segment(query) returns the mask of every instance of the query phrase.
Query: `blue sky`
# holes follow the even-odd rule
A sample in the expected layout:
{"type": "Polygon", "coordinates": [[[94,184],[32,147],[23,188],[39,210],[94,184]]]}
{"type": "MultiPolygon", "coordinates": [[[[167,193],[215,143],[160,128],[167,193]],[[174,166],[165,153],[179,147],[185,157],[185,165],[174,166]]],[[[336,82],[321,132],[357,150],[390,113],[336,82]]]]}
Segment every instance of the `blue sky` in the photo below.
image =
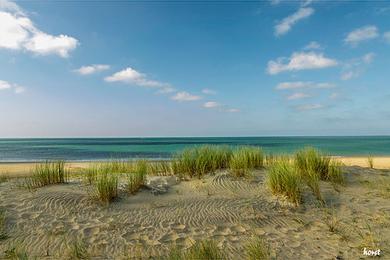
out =
{"type": "Polygon", "coordinates": [[[390,135],[390,4],[385,2],[363,1],[294,1],[224,2],[135,2],[17,1],[0,0],[0,137],[137,136],[238,136],[301,135],[390,135]]]}

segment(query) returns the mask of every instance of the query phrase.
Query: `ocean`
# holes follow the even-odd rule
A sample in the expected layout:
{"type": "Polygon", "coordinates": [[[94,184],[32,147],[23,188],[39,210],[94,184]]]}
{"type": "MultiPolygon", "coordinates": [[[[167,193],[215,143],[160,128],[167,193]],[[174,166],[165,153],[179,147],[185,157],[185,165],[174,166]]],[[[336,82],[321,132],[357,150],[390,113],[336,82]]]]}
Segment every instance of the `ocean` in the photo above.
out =
{"type": "Polygon", "coordinates": [[[207,144],[216,145],[227,145],[231,146],[244,145],[250,145],[262,147],[268,153],[278,154],[291,153],[306,146],[313,146],[331,155],[348,156],[365,156],[369,155],[378,156],[390,155],[390,136],[361,136],[357,137],[198,137],[154,138],[76,138],[0,139],[0,162],[29,162],[59,159],[73,161],[87,161],[117,159],[167,159],[171,158],[173,154],[188,147],[207,144]]]}

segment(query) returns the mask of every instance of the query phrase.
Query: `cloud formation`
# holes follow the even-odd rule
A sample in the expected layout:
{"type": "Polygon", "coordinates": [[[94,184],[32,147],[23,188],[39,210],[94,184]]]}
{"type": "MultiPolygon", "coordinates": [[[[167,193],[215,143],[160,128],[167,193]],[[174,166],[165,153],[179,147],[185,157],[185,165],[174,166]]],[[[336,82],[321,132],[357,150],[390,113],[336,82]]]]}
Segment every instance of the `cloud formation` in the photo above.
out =
{"type": "Polygon", "coordinates": [[[309,52],[294,52],[290,58],[281,57],[276,60],[272,60],[268,62],[267,71],[269,74],[274,75],[286,71],[294,71],[316,69],[321,69],[331,67],[338,65],[337,61],[333,59],[325,57],[323,53],[309,52]]]}
{"type": "Polygon", "coordinates": [[[0,80],[0,91],[5,90],[13,90],[15,94],[19,94],[24,92],[25,90],[25,88],[16,84],[10,83],[6,81],[0,80]]]}
{"type": "Polygon", "coordinates": [[[160,82],[158,81],[148,79],[146,74],[141,73],[130,67],[129,67],[125,69],[115,73],[112,75],[105,78],[106,83],[107,82],[121,82],[129,84],[131,84],[144,87],[168,87],[169,85],[170,84],[160,82]]]}
{"type": "Polygon", "coordinates": [[[294,93],[288,96],[287,95],[287,100],[294,100],[307,98],[311,97],[311,95],[301,92],[297,92],[299,93],[294,93]]]}
{"type": "Polygon", "coordinates": [[[359,77],[373,61],[375,57],[375,54],[371,52],[372,53],[368,53],[363,56],[359,58],[353,59],[344,63],[343,66],[341,75],[341,79],[344,80],[349,80],[353,78],[359,77]]]}
{"type": "Polygon", "coordinates": [[[321,104],[303,104],[305,105],[301,105],[295,106],[295,109],[299,111],[304,111],[315,110],[324,108],[325,107],[321,104]]]}
{"type": "Polygon", "coordinates": [[[390,44],[390,31],[388,31],[384,33],[383,36],[386,42],[390,44]]]}
{"type": "Polygon", "coordinates": [[[367,26],[361,27],[354,30],[350,32],[344,40],[344,42],[352,46],[356,46],[360,43],[366,41],[376,38],[379,36],[378,30],[376,26],[369,25],[367,26]]]}
{"type": "Polygon", "coordinates": [[[204,109],[205,108],[216,108],[221,106],[222,105],[217,102],[213,101],[210,101],[203,104],[204,109]]]}
{"type": "Polygon", "coordinates": [[[109,65],[99,64],[92,64],[94,65],[84,66],[83,66],[76,70],[73,70],[77,73],[81,75],[88,75],[92,74],[106,70],[110,69],[110,67],[109,65]]]}
{"type": "Polygon", "coordinates": [[[299,10],[289,16],[285,18],[275,26],[275,34],[276,36],[280,36],[285,34],[291,30],[292,26],[302,19],[310,17],[314,13],[314,9],[309,7],[301,7],[299,10]]]}
{"type": "Polygon", "coordinates": [[[178,92],[173,96],[170,98],[173,100],[181,102],[192,101],[196,101],[201,99],[201,97],[196,95],[193,95],[185,91],[180,91],[182,92],[178,92]]]}
{"type": "Polygon", "coordinates": [[[307,81],[306,82],[302,81],[295,81],[293,82],[283,82],[278,84],[275,88],[277,90],[299,89],[323,89],[334,88],[335,86],[334,84],[330,83],[318,83],[307,81]]]}
{"type": "Polygon", "coordinates": [[[70,52],[76,48],[78,44],[78,40],[69,36],[61,34],[56,36],[48,34],[38,29],[18,5],[7,0],[0,0],[0,48],[14,50],[24,50],[40,55],[45,55],[54,54],[64,58],[68,57],[70,52]]]}
{"type": "Polygon", "coordinates": [[[215,95],[217,92],[216,91],[211,89],[205,88],[206,89],[202,89],[202,93],[208,95],[215,95]]]}
{"type": "Polygon", "coordinates": [[[315,41],[312,41],[302,49],[307,50],[318,50],[322,49],[322,47],[319,43],[315,41]]]}

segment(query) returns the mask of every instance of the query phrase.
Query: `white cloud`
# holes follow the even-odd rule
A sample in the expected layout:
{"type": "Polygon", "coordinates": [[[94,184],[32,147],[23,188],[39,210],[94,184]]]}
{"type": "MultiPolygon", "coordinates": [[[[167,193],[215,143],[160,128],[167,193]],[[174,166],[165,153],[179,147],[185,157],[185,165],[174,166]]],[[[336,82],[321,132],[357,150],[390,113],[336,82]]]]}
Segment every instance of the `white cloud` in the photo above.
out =
{"type": "Polygon", "coordinates": [[[92,64],[94,65],[84,66],[83,66],[76,70],[74,71],[82,75],[87,75],[95,73],[106,70],[110,69],[110,67],[109,65],[99,64],[92,64]]]}
{"type": "Polygon", "coordinates": [[[205,108],[214,108],[219,107],[222,105],[217,102],[211,101],[208,102],[204,103],[203,106],[205,108]]]}
{"type": "Polygon", "coordinates": [[[309,7],[302,7],[296,12],[289,16],[285,18],[279,23],[275,26],[275,35],[278,36],[285,34],[289,31],[291,30],[292,26],[300,20],[301,20],[310,16],[314,13],[314,9],[309,7]]]}
{"type": "Polygon", "coordinates": [[[309,52],[294,52],[289,59],[283,58],[279,58],[275,61],[269,61],[268,63],[267,72],[272,75],[278,74],[278,73],[286,71],[294,71],[314,69],[319,69],[331,67],[335,66],[339,63],[336,60],[325,57],[323,53],[309,52]]]}
{"type": "Polygon", "coordinates": [[[388,31],[384,33],[383,36],[386,41],[386,42],[390,44],[390,31],[388,31]]]}
{"type": "Polygon", "coordinates": [[[379,36],[378,30],[376,26],[368,25],[370,26],[365,26],[354,30],[348,34],[344,41],[345,42],[350,45],[355,46],[359,44],[361,42],[370,40],[375,38],[379,36]]]}
{"type": "Polygon", "coordinates": [[[331,99],[338,99],[341,95],[341,94],[337,92],[334,92],[330,94],[329,97],[331,99]]]}
{"type": "Polygon", "coordinates": [[[287,99],[288,100],[293,100],[307,98],[312,96],[310,95],[305,93],[299,92],[298,93],[294,93],[288,96],[287,99]]]}
{"type": "Polygon", "coordinates": [[[15,94],[19,94],[25,91],[25,88],[16,84],[10,83],[6,81],[0,80],[0,91],[3,90],[13,90],[15,94]]]}
{"type": "Polygon", "coordinates": [[[241,112],[239,111],[241,110],[234,108],[229,108],[231,109],[227,109],[226,112],[233,113],[241,112]]]}
{"type": "Polygon", "coordinates": [[[300,105],[295,107],[297,110],[302,111],[314,110],[324,108],[324,106],[320,104],[306,104],[304,105],[300,105]]]}
{"type": "Polygon", "coordinates": [[[110,76],[105,78],[105,81],[110,82],[121,82],[146,87],[168,87],[169,85],[170,84],[160,82],[153,80],[148,79],[146,74],[141,73],[137,71],[130,67],[127,68],[121,71],[117,72],[110,76]]]}
{"type": "Polygon", "coordinates": [[[324,89],[337,87],[333,84],[331,83],[318,83],[310,82],[296,81],[294,82],[283,82],[278,84],[275,89],[279,90],[296,89],[324,89]]]}
{"type": "Polygon", "coordinates": [[[202,98],[199,96],[190,94],[190,93],[183,91],[176,93],[175,95],[171,97],[171,99],[177,101],[181,102],[186,101],[194,101],[199,100],[202,98]]]}
{"type": "Polygon", "coordinates": [[[315,41],[311,41],[309,44],[304,47],[304,50],[317,50],[322,49],[321,45],[317,42],[315,41]]]}
{"type": "Polygon", "coordinates": [[[205,88],[205,89],[202,90],[202,93],[208,95],[215,95],[217,92],[214,90],[205,88]]]}
{"type": "Polygon", "coordinates": [[[341,75],[341,79],[344,80],[349,80],[353,78],[359,77],[366,69],[367,66],[372,63],[375,57],[375,54],[371,52],[364,55],[362,57],[353,59],[344,63],[341,75]]]}
{"type": "Polygon", "coordinates": [[[171,93],[176,91],[176,89],[172,87],[164,87],[162,88],[155,93],[160,94],[166,94],[171,93]]]}
{"type": "Polygon", "coordinates": [[[43,55],[55,54],[65,58],[69,56],[69,52],[76,48],[78,44],[78,40],[72,37],[65,35],[54,36],[41,31],[36,27],[30,19],[15,3],[4,0],[0,0],[0,48],[15,50],[26,50],[36,54],[43,55]]]}

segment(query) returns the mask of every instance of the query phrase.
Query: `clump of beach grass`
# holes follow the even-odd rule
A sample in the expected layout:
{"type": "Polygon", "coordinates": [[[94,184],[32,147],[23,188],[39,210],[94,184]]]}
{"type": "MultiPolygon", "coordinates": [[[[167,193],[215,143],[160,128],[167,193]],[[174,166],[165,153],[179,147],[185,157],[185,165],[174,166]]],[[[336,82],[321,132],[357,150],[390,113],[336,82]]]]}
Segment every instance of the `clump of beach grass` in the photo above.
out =
{"type": "Polygon", "coordinates": [[[173,171],[171,162],[167,161],[159,161],[157,162],[151,162],[148,166],[148,174],[152,175],[165,176],[169,176],[173,174],[173,171]]]}
{"type": "Polygon", "coordinates": [[[325,156],[319,151],[314,148],[308,147],[298,151],[295,155],[295,164],[301,177],[306,183],[310,188],[318,200],[323,201],[320,190],[319,181],[329,181],[335,184],[344,184],[344,177],[341,170],[341,163],[331,159],[329,156],[325,156]]]}
{"type": "Polygon", "coordinates": [[[8,174],[3,174],[5,173],[1,174],[0,175],[0,183],[2,183],[7,182],[9,178],[8,174]]]}
{"type": "Polygon", "coordinates": [[[212,173],[219,169],[223,169],[228,167],[230,159],[232,152],[228,147],[223,147],[210,145],[206,145],[186,149],[176,155],[173,160],[172,165],[173,172],[177,175],[182,176],[195,177],[202,178],[204,175],[212,173]]]}
{"type": "Polygon", "coordinates": [[[369,168],[373,169],[374,167],[374,160],[372,156],[370,154],[367,159],[367,161],[369,168]]]}
{"type": "Polygon", "coordinates": [[[272,192],[277,195],[282,195],[286,197],[289,201],[297,205],[301,202],[301,179],[299,174],[296,168],[293,163],[292,163],[287,159],[282,159],[284,160],[279,160],[274,163],[270,168],[268,172],[267,179],[267,183],[272,192]]]}
{"type": "Polygon", "coordinates": [[[5,230],[5,210],[4,210],[0,208],[0,241],[8,238],[7,232],[5,230]]]}
{"type": "Polygon", "coordinates": [[[326,213],[325,219],[324,221],[327,226],[329,231],[333,233],[337,231],[338,230],[340,221],[335,212],[335,209],[333,208],[329,210],[328,210],[324,213],[326,213]]]}
{"type": "Polygon", "coordinates": [[[130,194],[134,194],[135,193],[143,186],[145,182],[145,178],[148,172],[148,165],[146,161],[144,160],[140,160],[136,162],[134,171],[130,173],[127,173],[127,190],[130,194]]]}
{"type": "Polygon", "coordinates": [[[222,250],[218,248],[217,243],[212,240],[206,240],[202,241],[197,241],[193,246],[188,249],[184,251],[179,250],[177,247],[172,247],[168,255],[165,259],[170,260],[201,260],[199,259],[206,260],[222,260],[227,259],[226,255],[222,250]]]}
{"type": "Polygon", "coordinates": [[[16,260],[28,260],[29,258],[29,257],[25,248],[21,244],[17,243],[16,244],[10,245],[8,248],[4,253],[5,259],[16,260]]]}
{"type": "Polygon", "coordinates": [[[246,253],[247,257],[246,259],[251,260],[267,260],[271,259],[271,254],[269,245],[267,244],[263,238],[255,238],[248,242],[247,243],[244,248],[246,253]]]}
{"type": "Polygon", "coordinates": [[[234,150],[229,165],[230,171],[234,176],[239,177],[247,177],[251,170],[262,168],[264,165],[264,154],[261,148],[256,147],[244,146],[234,150]]]}
{"type": "Polygon", "coordinates": [[[89,253],[88,252],[86,243],[82,240],[78,239],[74,241],[73,242],[70,246],[68,253],[68,255],[69,259],[73,259],[82,260],[90,259],[89,253]]]}
{"type": "Polygon", "coordinates": [[[92,196],[99,201],[105,203],[109,203],[113,201],[114,199],[118,197],[118,175],[116,174],[111,174],[104,172],[97,175],[95,180],[93,184],[94,185],[94,189],[92,193],[92,196]]]}
{"type": "Polygon", "coordinates": [[[65,168],[65,161],[47,161],[36,165],[32,172],[32,176],[26,179],[26,186],[29,188],[33,188],[42,187],[47,185],[56,184],[66,183],[68,181],[69,175],[68,171],[65,168]]]}

